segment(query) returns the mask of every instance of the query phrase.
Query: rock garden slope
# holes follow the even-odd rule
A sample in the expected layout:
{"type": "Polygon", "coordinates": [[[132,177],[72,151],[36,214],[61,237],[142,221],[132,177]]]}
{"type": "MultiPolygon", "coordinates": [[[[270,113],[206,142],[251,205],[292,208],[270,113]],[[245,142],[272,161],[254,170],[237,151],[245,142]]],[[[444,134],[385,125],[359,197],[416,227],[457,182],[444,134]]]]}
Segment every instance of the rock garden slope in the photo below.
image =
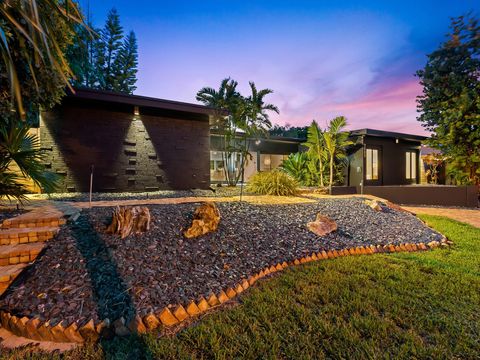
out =
{"type": "MultiPolygon", "coordinates": [[[[427,227],[412,214],[392,209],[375,211],[358,198],[321,200],[315,203],[287,205],[257,205],[235,202],[218,204],[221,220],[217,231],[195,239],[186,239],[182,234],[191,223],[196,204],[156,205],[149,207],[152,218],[151,228],[148,233],[123,239],[105,233],[105,229],[111,218],[112,208],[96,208],[84,211],[76,223],[65,227],[55,240],[48,243],[43,255],[24,273],[23,280],[12,286],[0,300],[0,309],[9,314],[28,319],[37,318],[41,323],[48,320],[51,327],[61,322],[64,328],[75,324],[74,328],[80,328],[90,322],[94,328],[104,320],[122,319],[120,326],[153,314],[165,317],[165,308],[171,306],[171,313],[176,312],[172,304],[184,304],[185,308],[190,304],[223,293],[225,289],[234,289],[268,267],[295,262],[312,254],[335,250],[343,253],[342,249],[393,246],[407,243],[416,244],[442,240],[443,236],[427,227]],[[306,224],[315,219],[318,212],[331,218],[338,224],[338,230],[322,237],[308,231],[306,224]]],[[[190,311],[197,312],[196,304],[190,311]]],[[[176,319],[183,316],[181,310],[176,319]]]]}

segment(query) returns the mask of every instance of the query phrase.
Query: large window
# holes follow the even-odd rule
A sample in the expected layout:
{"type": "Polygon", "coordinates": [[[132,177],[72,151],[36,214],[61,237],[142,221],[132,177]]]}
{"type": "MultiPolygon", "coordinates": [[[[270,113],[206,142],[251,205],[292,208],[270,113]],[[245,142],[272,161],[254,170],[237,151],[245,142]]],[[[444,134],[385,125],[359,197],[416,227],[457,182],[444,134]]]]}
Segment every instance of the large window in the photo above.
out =
{"type": "Polygon", "coordinates": [[[379,153],[378,149],[373,149],[367,148],[366,151],[366,180],[378,180],[379,176],[378,177],[379,169],[379,164],[378,153],[379,153]]]}
{"type": "Polygon", "coordinates": [[[416,174],[417,170],[417,156],[415,151],[407,151],[406,154],[406,179],[415,180],[417,176],[416,174]]]}

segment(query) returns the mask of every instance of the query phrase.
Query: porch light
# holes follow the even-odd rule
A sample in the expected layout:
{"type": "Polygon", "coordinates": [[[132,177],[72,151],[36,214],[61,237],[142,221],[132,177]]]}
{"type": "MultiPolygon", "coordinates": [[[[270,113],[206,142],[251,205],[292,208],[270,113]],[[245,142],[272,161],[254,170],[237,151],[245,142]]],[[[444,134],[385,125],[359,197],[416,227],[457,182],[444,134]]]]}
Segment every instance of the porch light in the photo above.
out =
{"type": "Polygon", "coordinates": [[[139,107],[138,106],[134,106],[134,115],[136,116],[140,115],[139,111],[139,107]]]}
{"type": "Polygon", "coordinates": [[[265,157],[264,160],[264,164],[265,166],[269,166],[271,165],[271,161],[270,157],[265,157]]]}
{"type": "Polygon", "coordinates": [[[396,144],[400,143],[399,142],[399,139],[397,137],[395,140],[396,144]]]}

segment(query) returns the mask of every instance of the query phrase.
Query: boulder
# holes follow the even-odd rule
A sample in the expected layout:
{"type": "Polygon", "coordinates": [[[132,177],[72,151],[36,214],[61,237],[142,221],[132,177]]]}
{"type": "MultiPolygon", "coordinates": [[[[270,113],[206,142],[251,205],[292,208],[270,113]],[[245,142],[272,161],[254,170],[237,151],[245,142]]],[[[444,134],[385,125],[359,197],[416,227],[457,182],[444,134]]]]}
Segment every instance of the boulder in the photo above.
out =
{"type": "Polygon", "coordinates": [[[323,236],[327,234],[337,230],[337,225],[335,221],[326,216],[321,214],[317,214],[316,219],[315,221],[307,223],[307,229],[319,236],[323,236]]]}
{"type": "Polygon", "coordinates": [[[411,214],[416,215],[411,212],[407,210],[406,210],[397,204],[394,203],[390,201],[386,201],[385,204],[387,207],[393,210],[394,210],[411,214]]]}
{"type": "Polygon", "coordinates": [[[373,209],[377,211],[381,211],[383,210],[381,205],[379,201],[375,200],[365,200],[365,204],[366,204],[372,208],[373,209]]]}
{"type": "Polygon", "coordinates": [[[194,217],[191,226],[184,233],[185,238],[194,238],[217,230],[220,219],[220,214],[218,209],[214,203],[210,202],[205,202],[196,209],[194,213],[194,217]]]}

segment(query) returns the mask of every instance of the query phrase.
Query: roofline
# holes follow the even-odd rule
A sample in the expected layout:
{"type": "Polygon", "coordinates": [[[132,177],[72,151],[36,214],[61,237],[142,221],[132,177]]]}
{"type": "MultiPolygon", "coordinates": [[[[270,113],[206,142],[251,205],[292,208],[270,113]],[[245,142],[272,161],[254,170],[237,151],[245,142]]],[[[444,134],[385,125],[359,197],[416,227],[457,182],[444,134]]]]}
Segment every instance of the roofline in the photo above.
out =
{"type": "Polygon", "coordinates": [[[200,114],[211,115],[215,112],[215,109],[202,105],[176,101],[137,95],[127,94],[112,91],[88,89],[84,88],[75,88],[73,93],[69,90],[66,95],[71,98],[104,102],[125,104],[135,106],[161,109],[194,113],[200,114]]]}
{"type": "MultiPolygon", "coordinates": [[[[296,143],[303,143],[306,141],[305,139],[289,137],[275,136],[262,137],[264,136],[256,138],[254,137],[250,137],[247,139],[256,140],[264,140],[277,142],[296,143]]],[[[223,135],[219,132],[210,130],[210,136],[221,136],[223,135]]],[[[240,137],[244,134],[240,133],[235,134],[238,137],[240,137]]]]}
{"type": "Polygon", "coordinates": [[[406,140],[419,141],[423,141],[429,138],[425,136],[395,132],[385,131],[373,129],[365,128],[363,129],[352,130],[349,132],[351,136],[359,136],[364,135],[369,136],[380,137],[397,138],[406,140]]]}

